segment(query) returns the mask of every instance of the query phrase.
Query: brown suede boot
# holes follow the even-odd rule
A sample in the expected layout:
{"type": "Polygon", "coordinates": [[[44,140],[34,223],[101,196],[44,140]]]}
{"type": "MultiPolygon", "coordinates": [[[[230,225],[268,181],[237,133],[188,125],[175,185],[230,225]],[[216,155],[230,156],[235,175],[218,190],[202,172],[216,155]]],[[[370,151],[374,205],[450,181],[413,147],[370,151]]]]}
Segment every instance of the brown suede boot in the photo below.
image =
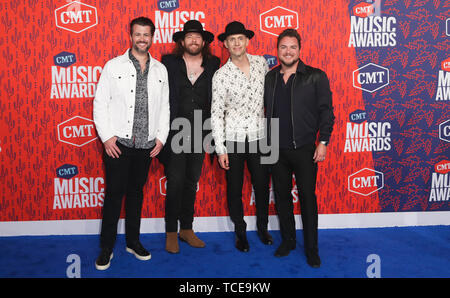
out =
{"type": "Polygon", "coordinates": [[[190,230],[180,230],[180,232],[179,234],[180,240],[187,242],[190,246],[198,248],[202,248],[205,247],[205,243],[197,237],[194,233],[192,229],[188,229],[190,230]]]}
{"type": "Polygon", "coordinates": [[[167,251],[174,254],[179,253],[179,246],[178,241],[177,232],[166,232],[166,251],[167,251]]]}

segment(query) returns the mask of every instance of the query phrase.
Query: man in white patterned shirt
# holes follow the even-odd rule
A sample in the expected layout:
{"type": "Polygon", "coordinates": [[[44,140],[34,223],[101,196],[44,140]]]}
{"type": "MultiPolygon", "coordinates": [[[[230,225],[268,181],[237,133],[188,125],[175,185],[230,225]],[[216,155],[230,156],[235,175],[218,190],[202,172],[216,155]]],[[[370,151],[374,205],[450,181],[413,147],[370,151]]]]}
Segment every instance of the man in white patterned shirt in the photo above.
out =
{"type": "Polygon", "coordinates": [[[212,133],[220,166],[226,170],[227,190],[227,201],[230,217],[235,226],[236,240],[236,248],[241,251],[248,252],[249,246],[246,235],[246,223],[244,219],[242,200],[242,193],[245,161],[251,175],[251,181],[254,188],[256,208],[258,236],[264,244],[272,244],[273,240],[267,230],[268,221],[269,181],[268,165],[261,164],[260,142],[264,137],[264,78],[269,69],[265,57],[248,54],[246,50],[250,39],[254,36],[254,32],[246,29],[242,23],[235,21],[227,25],[224,32],[217,37],[229,51],[230,59],[214,75],[212,85],[212,98],[211,117],[212,133]]]}

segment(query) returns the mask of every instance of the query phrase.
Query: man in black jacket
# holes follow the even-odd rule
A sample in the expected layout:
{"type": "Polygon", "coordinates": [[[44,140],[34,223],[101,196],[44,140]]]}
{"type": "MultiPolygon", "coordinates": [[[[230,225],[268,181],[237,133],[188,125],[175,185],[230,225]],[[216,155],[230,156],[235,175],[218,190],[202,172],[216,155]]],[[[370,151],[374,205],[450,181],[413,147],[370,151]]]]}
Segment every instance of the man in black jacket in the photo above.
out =
{"type": "Polygon", "coordinates": [[[210,118],[212,77],[220,65],[220,59],[210,53],[209,45],[214,39],[214,34],[204,30],[200,22],[196,20],[191,20],[185,23],[183,31],[174,32],[173,39],[176,44],[173,54],[164,55],[161,62],[167,67],[169,80],[170,100],[170,118],[172,126],[167,142],[159,158],[164,165],[165,173],[167,180],[167,187],[165,207],[166,250],[171,253],[179,253],[178,234],[178,220],[180,224],[179,238],[194,247],[204,247],[205,243],[195,235],[192,228],[197,184],[200,178],[205,153],[202,143],[207,131],[202,130],[203,122],[194,124],[194,119],[199,120],[210,118]],[[174,128],[176,123],[180,124],[180,130],[174,128]],[[200,133],[194,131],[201,129],[200,133]]]}
{"type": "Polygon", "coordinates": [[[266,75],[264,99],[269,128],[273,118],[279,118],[279,159],[272,167],[272,179],[275,195],[275,202],[280,224],[280,230],[282,237],[282,242],[274,254],[279,257],[287,256],[296,244],[296,237],[295,222],[293,210],[292,185],[292,175],[294,172],[299,193],[304,240],[304,247],[308,264],[313,267],[319,267],[321,263],[318,253],[318,220],[317,201],[315,191],[317,171],[317,163],[325,160],[328,144],[334,124],[334,116],[332,102],[332,96],[327,75],[321,70],[304,64],[299,58],[301,43],[300,35],[293,29],[287,29],[279,35],[277,42],[277,49],[280,65],[272,70],[266,75]]]}

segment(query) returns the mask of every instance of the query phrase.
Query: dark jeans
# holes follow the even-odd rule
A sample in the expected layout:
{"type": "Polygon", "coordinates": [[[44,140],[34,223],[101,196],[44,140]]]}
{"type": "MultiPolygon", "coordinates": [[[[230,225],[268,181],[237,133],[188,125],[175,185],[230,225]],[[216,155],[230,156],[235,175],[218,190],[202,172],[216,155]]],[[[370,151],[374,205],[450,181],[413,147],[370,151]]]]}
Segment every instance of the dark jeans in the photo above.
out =
{"type": "Polygon", "coordinates": [[[306,251],[318,252],[318,235],[317,231],[318,227],[318,218],[317,201],[315,192],[317,172],[317,164],[313,162],[313,157],[315,149],[315,145],[306,145],[296,149],[280,149],[280,154],[278,162],[272,166],[272,179],[275,196],[275,204],[279,219],[280,225],[280,230],[283,240],[295,240],[296,236],[294,215],[293,210],[293,198],[291,193],[292,187],[292,174],[295,174],[301,210],[301,216],[303,225],[304,245],[306,251]]]}
{"type": "Polygon", "coordinates": [[[151,160],[150,155],[151,149],[141,149],[129,148],[117,142],[116,143],[122,152],[119,158],[111,158],[104,152],[103,157],[105,165],[105,180],[106,184],[105,197],[103,209],[103,217],[101,227],[100,242],[101,248],[113,248],[115,243],[117,232],[117,224],[119,219],[124,195],[126,196],[125,207],[126,216],[125,221],[126,243],[131,244],[139,240],[141,216],[143,197],[143,188],[147,180],[151,160]]]}
{"type": "Polygon", "coordinates": [[[194,217],[194,208],[197,189],[197,184],[200,178],[205,153],[175,153],[171,152],[165,167],[165,173],[167,180],[167,189],[165,205],[165,218],[166,232],[178,232],[178,220],[180,220],[180,229],[192,229],[192,225],[194,217]]]}
{"type": "Polygon", "coordinates": [[[249,148],[249,142],[242,143],[236,142],[227,142],[228,152],[230,147],[234,147],[234,153],[228,153],[229,164],[230,169],[226,171],[227,191],[227,202],[230,217],[235,226],[235,233],[245,233],[247,225],[244,219],[244,215],[242,201],[242,192],[243,186],[245,162],[251,176],[251,182],[254,188],[256,208],[257,226],[257,230],[266,230],[268,223],[269,189],[269,183],[270,179],[268,165],[261,164],[261,154],[258,149],[256,153],[250,153],[249,148]],[[245,148],[245,153],[238,153],[237,148],[245,148]]]}

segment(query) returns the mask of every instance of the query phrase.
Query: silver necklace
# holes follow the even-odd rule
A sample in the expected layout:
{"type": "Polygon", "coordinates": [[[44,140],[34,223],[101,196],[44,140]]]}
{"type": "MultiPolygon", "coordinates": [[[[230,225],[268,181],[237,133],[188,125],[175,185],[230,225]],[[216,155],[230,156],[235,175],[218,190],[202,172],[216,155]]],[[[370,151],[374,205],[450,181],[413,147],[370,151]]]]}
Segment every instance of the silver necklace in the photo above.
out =
{"type": "Polygon", "coordinates": [[[196,72],[190,72],[188,75],[189,80],[193,80],[196,76],[196,72]]]}

